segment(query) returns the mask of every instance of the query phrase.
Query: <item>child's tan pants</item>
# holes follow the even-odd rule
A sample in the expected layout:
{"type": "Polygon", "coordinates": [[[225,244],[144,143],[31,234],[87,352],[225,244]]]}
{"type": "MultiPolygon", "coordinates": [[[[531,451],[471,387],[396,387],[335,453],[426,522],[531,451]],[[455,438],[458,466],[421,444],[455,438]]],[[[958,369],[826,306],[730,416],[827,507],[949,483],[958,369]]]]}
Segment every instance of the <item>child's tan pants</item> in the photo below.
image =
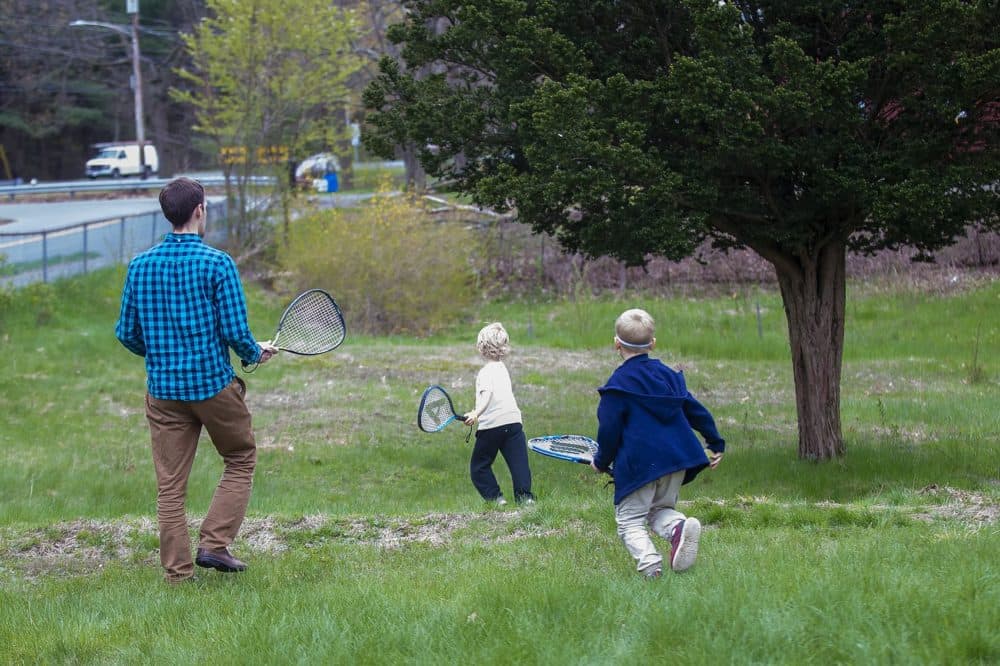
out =
{"type": "Polygon", "coordinates": [[[675,509],[679,493],[685,474],[684,470],[679,471],[662,477],[641,487],[624,498],[615,508],[617,531],[625,546],[636,562],[638,571],[644,574],[649,574],[662,567],[662,557],[651,539],[648,528],[669,541],[672,529],[680,521],[685,520],[685,515],[675,509]]]}

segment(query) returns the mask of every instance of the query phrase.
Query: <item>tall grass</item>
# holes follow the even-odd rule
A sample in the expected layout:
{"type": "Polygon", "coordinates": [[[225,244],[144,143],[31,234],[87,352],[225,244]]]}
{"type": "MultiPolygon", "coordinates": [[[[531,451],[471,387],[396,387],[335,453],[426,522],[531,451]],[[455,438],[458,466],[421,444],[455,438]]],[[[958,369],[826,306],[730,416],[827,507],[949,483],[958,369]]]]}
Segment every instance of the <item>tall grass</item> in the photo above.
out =
{"type": "MultiPolygon", "coordinates": [[[[247,378],[260,451],[250,512],[234,550],[251,564],[246,575],[200,572],[198,582],[174,588],[162,583],[156,548],[155,489],[142,406],[142,361],[119,347],[112,334],[123,274],[109,272],[12,293],[0,318],[2,421],[0,445],[0,663],[487,663],[572,664],[669,660],[679,663],[971,663],[1000,661],[1000,582],[997,568],[1000,449],[997,282],[970,292],[928,297],[854,290],[849,298],[842,415],[849,454],[841,461],[819,464],[797,460],[794,403],[779,300],[768,292],[702,299],[578,299],[572,302],[488,303],[456,314],[446,332],[430,338],[370,338],[354,334],[334,353],[313,359],[281,356],[247,378]],[[618,362],[610,346],[611,324],[622,308],[647,307],[658,320],[658,355],[685,370],[691,389],[714,413],[729,444],[723,465],[683,489],[681,508],[706,524],[698,564],[688,573],[641,581],[615,533],[610,488],[586,467],[532,456],[537,506],[497,508],[482,503],[468,480],[469,447],[461,425],[431,436],[415,428],[418,393],[432,381],[449,387],[460,409],[471,402],[477,359],[473,339],[483,321],[503,320],[515,348],[509,364],[529,435],[562,431],[593,434],[598,387],[618,362]],[[968,378],[975,343],[982,378],[968,378]],[[762,336],[757,333],[756,298],[760,297],[762,336]]],[[[206,441],[192,473],[188,506],[196,530],[222,467],[206,441]]],[[[252,324],[262,337],[270,332],[285,301],[250,290],[252,324]]],[[[501,462],[495,467],[504,489],[511,483],[501,462]]]]}

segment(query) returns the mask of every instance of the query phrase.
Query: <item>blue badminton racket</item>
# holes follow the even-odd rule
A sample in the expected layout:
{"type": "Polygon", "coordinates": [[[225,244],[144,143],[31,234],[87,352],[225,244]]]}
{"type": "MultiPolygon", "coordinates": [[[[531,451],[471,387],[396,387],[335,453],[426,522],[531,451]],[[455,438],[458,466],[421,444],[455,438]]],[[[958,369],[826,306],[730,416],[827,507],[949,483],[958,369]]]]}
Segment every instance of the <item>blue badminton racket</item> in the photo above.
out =
{"type": "Polygon", "coordinates": [[[536,453],[561,460],[586,464],[591,464],[598,449],[598,445],[596,441],[588,437],[580,435],[563,435],[536,436],[528,441],[528,447],[536,453]]]}
{"type": "Polygon", "coordinates": [[[431,433],[441,431],[451,423],[456,421],[464,424],[464,417],[456,412],[449,394],[439,385],[431,385],[423,392],[418,409],[418,426],[422,431],[431,433]]]}

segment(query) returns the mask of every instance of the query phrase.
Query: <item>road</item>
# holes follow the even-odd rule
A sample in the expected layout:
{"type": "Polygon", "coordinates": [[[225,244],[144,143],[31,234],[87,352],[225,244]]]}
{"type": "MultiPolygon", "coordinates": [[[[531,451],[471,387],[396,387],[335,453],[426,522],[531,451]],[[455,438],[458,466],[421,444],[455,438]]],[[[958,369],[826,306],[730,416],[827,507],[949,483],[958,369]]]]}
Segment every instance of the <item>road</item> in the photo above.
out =
{"type": "MultiPolygon", "coordinates": [[[[56,202],[22,203],[0,203],[0,233],[37,233],[42,231],[58,229],[82,223],[160,212],[159,200],[154,197],[143,197],[113,200],[83,200],[56,202]]],[[[355,194],[314,195],[312,200],[321,207],[351,207],[375,195],[363,193],[355,194]]],[[[209,204],[224,201],[224,196],[208,196],[209,204]]],[[[393,192],[388,195],[398,194],[393,192]]]]}
{"type": "MultiPolygon", "coordinates": [[[[80,200],[56,202],[18,203],[0,203],[0,233],[34,233],[47,230],[57,229],[87,222],[93,222],[115,218],[161,212],[157,197],[142,197],[113,200],[80,200]]],[[[222,201],[224,197],[207,197],[210,203],[222,201]]]]}

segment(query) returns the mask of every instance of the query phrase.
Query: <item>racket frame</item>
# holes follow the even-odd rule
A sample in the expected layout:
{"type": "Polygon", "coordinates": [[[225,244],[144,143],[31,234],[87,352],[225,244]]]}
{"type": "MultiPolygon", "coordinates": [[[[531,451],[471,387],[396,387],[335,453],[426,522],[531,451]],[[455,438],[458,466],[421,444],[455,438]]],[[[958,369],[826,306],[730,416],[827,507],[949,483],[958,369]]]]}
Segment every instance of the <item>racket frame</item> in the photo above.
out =
{"type": "Polygon", "coordinates": [[[333,350],[340,346],[346,338],[346,325],[341,311],[335,300],[329,293],[322,289],[313,288],[303,292],[296,297],[286,308],[280,320],[275,334],[270,343],[272,345],[283,351],[303,356],[311,356],[323,354],[333,350]],[[280,338],[283,326],[287,320],[289,314],[298,303],[309,296],[315,293],[319,293],[328,298],[340,322],[342,334],[337,342],[328,348],[317,352],[304,352],[286,348],[281,346],[277,343],[280,338]]]}
{"type": "MultiPolygon", "coordinates": [[[[341,345],[346,338],[346,325],[342,312],[333,297],[323,289],[313,288],[300,293],[285,309],[279,321],[276,332],[269,343],[280,350],[302,356],[311,356],[318,355],[332,351],[341,345]],[[282,329],[288,318],[289,314],[298,303],[314,293],[320,293],[328,298],[339,321],[342,334],[337,342],[328,348],[317,352],[304,352],[286,348],[278,344],[281,335],[282,329]]],[[[252,372],[258,367],[259,363],[247,363],[241,360],[242,368],[248,373],[252,372]]]]}
{"type": "Polygon", "coordinates": [[[432,433],[439,432],[453,422],[457,421],[464,424],[465,419],[463,415],[458,414],[455,410],[450,396],[444,388],[439,385],[434,384],[427,387],[422,394],[418,407],[417,418],[417,424],[419,429],[424,432],[432,433]],[[429,430],[424,427],[422,416],[427,399],[430,393],[435,390],[440,392],[444,396],[451,414],[448,418],[443,421],[440,426],[429,430]]]}
{"type": "Polygon", "coordinates": [[[591,438],[581,435],[564,435],[551,435],[535,437],[528,440],[528,448],[535,452],[545,456],[560,460],[585,464],[593,463],[593,456],[596,452],[597,442],[591,438]],[[556,450],[550,447],[550,444],[567,438],[571,438],[591,446],[592,451],[587,454],[556,450]]]}

